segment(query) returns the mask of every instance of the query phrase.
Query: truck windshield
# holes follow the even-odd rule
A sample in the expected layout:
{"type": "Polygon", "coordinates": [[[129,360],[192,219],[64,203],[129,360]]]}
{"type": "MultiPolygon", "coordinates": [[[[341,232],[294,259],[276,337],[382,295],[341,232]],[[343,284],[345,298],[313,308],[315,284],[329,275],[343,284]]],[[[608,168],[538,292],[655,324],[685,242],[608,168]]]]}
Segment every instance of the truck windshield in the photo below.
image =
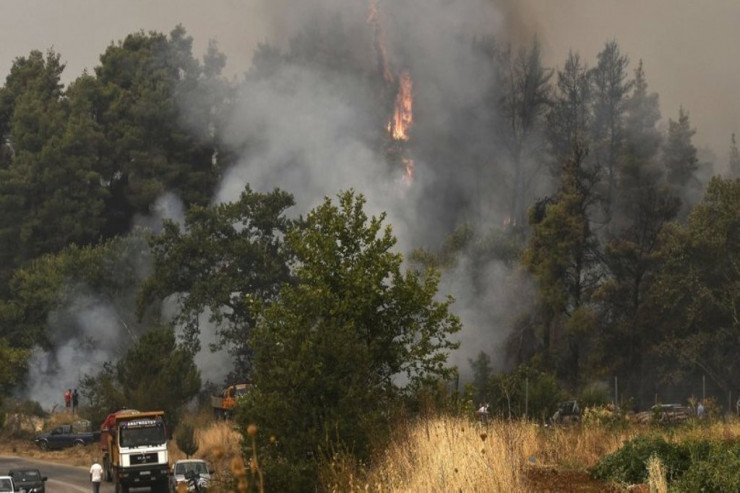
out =
{"type": "Polygon", "coordinates": [[[120,446],[125,447],[139,447],[165,444],[166,440],[165,431],[162,423],[157,423],[152,426],[131,428],[122,428],[120,431],[120,446]]]}

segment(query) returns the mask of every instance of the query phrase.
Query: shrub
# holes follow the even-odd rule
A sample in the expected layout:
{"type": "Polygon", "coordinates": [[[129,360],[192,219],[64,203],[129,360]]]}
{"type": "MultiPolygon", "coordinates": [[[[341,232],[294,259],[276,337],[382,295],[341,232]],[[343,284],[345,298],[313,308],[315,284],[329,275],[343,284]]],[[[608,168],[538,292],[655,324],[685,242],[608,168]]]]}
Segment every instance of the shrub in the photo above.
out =
{"type": "Polygon", "coordinates": [[[736,443],[729,446],[725,443],[716,442],[706,446],[705,455],[695,454],[691,466],[672,486],[672,491],[692,493],[699,491],[716,491],[721,492],[740,491],[740,444],[736,443]]]}
{"type": "Polygon", "coordinates": [[[701,456],[701,443],[685,444],[670,443],[661,437],[639,436],[627,442],[616,452],[602,458],[596,465],[589,469],[590,474],[597,479],[614,481],[629,484],[645,483],[648,473],[646,465],[651,456],[655,455],[664,466],[667,478],[669,482],[681,476],[690,466],[694,455],[701,456]]]}
{"type": "Polygon", "coordinates": [[[198,449],[198,445],[195,436],[195,430],[192,424],[185,422],[178,426],[175,436],[176,443],[179,449],[189,457],[195,454],[198,449]]]}

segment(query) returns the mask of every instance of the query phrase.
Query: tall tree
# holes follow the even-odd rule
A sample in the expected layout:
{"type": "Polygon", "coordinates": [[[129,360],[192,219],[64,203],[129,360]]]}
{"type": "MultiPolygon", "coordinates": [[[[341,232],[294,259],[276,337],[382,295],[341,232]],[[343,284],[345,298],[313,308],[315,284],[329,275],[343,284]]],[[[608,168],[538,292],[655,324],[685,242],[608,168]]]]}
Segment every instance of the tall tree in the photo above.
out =
{"type": "Polygon", "coordinates": [[[58,252],[70,243],[89,244],[99,239],[105,193],[100,176],[95,169],[99,137],[90,113],[74,87],[70,91],[70,98],[64,97],[59,80],[64,66],[59,61],[59,55],[50,50],[45,57],[35,50],[28,58],[17,59],[2,93],[4,111],[11,111],[7,121],[5,138],[13,149],[10,158],[0,169],[0,242],[5,267],[11,269],[43,254],[58,252]]]}
{"type": "Polygon", "coordinates": [[[732,178],[740,178],[740,151],[738,148],[734,132],[731,137],[731,144],[729,152],[729,176],[732,178]]]}
{"type": "Polygon", "coordinates": [[[551,108],[547,116],[547,134],[553,166],[552,175],[559,176],[561,171],[560,167],[563,163],[567,163],[571,157],[575,146],[586,149],[590,146],[587,133],[592,121],[590,73],[588,67],[581,63],[580,56],[576,53],[570,52],[562,71],[557,71],[557,91],[551,108]]]}
{"type": "Polygon", "coordinates": [[[108,362],[97,375],[86,375],[81,382],[82,393],[91,401],[93,415],[102,420],[107,413],[123,407],[152,410],[158,409],[165,410],[170,424],[176,426],[183,406],[199,393],[201,385],[200,373],[193,360],[193,353],[187,348],[177,343],[173,328],[154,328],[146,331],[117,361],[108,362]]]}
{"type": "Polygon", "coordinates": [[[599,281],[598,256],[598,243],[590,226],[589,214],[596,201],[595,190],[597,171],[584,166],[584,152],[576,149],[573,156],[565,166],[558,192],[552,200],[542,202],[530,211],[530,223],[533,229],[531,238],[523,258],[523,264],[534,276],[538,284],[537,323],[536,327],[541,343],[540,355],[571,385],[577,384],[586,361],[587,337],[585,332],[592,328],[590,298],[599,281]]]}
{"type": "Polygon", "coordinates": [[[592,128],[594,144],[594,156],[597,163],[603,171],[603,177],[606,182],[602,200],[604,215],[604,222],[608,225],[611,220],[616,197],[619,178],[619,168],[624,136],[623,131],[625,114],[627,107],[627,97],[634,83],[628,80],[627,68],[629,63],[627,56],[621,54],[617,41],[609,41],[597,56],[598,62],[590,74],[593,87],[593,108],[594,118],[592,128]]]}
{"type": "Polygon", "coordinates": [[[179,25],[167,36],[157,32],[131,34],[117,44],[112,44],[100,58],[101,65],[95,68],[99,89],[96,109],[108,146],[103,155],[104,159],[100,164],[104,180],[108,185],[111,197],[107,204],[107,236],[129,231],[131,220],[135,214],[148,214],[154,201],[166,191],[177,194],[186,205],[194,204],[205,205],[210,201],[219,175],[214,132],[216,128],[214,120],[221,110],[218,98],[197,99],[194,95],[208,92],[198,86],[202,82],[211,90],[215,89],[213,82],[224,62],[212,49],[207,54],[207,72],[192,55],[192,40],[179,25]]]}
{"type": "Polygon", "coordinates": [[[606,278],[594,294],[594,299],[599,305],[599,331],[593,353],[594,373],[604,375],[620,375],[624,380],[622,392],[643,397],[654,390],[654,374],[649,357],[653,339],[650,319],[645,312],[648,286],[661,267],[659,251],[661,246],[660,235],[666,225],[676,217],[680,204],[678,198],[667,190],[659,188],[656,182],[649,179],[631,195],[631,201],[624,205],[623,215],[626,223],[605,246],[603,256],[606,278]]]}
{"type": "Polygon", "coordinates": [[[626,112],[624,120],[622,155],[622,162],[620,170],[620,190],[623,195],[629,195],[630,191],[649,178],[653,181],[657,180],[661,174],[656,165],[655,161],[663,138],[657,126],[661,118],[658,93],[648,93],[648,85],[641,59],[634,74],[634,83],[632,87],[632,92],[626,102],[626,112]]]}
{"type": "Polygon", "coordinates": [[[692,138],[697,131],[690,126],[688,113],[681,107],[679,111],[678,120],[669,119],[668,137],[663,149],[663,164],[667,173],[667,182],[675,187],[683,188],[689,185],[695,178],[695,173],[698,168],[697,148],[692,144],[692,138]]]}
{"type": "Polygon", "coordinates": [[[249,396],[240,418],[245,425],[248,420],[258,425],[263,442],[259,450],[268,451],[262,463],[271,470],[265,474],[275,480],[275,489],[282,491],[307,491],[315,488],[316,459],[346,446],[361,458],[368,458],[372,439],[382,438],[387,433],[391,415],[398,409],[403,394],[440,378],[449,378],[453,371],[445,365],[448,352],[458,346],[449,339],[460,329],[460,321],[448,312],[452,299],[437,300],[438,273],[402,272],[402,256],[394,251],[396,241],[388,226],[383,225],[385,216],[368,218],[363,211],[365,198],[350,191],[340,194],[337,206],[327,199],[307,215],[305,223],[287,233],[286,243],[296,260],[290,264],[296,282],[283,284],[277,299],[271,304],[259,303],[260,317],[250,340],[255,350],[255,389],[249,396]],[[269,436],[275,436],[280,447],[269,447],[269,436]]]}
{"type": "Polygon", "coordinates": [[[516,224],[524,224],[527,205],[528,189],[542,163],[544,117],[550,101],[550,81],[553,72],[543,66],[539,42],[535,39],[529,50],[520,50],[517,56],[513,57],[510,49],[503,53],[503,69],[505,89],[501,103],[504,116],[503,138],[508,152],[512,168],[512,193],[510,209],[510,218],[516,224]]]}
{"type": "Polygon", "coordinates": [[[703,373],[725,390],[736,389],[740,384],[737,355],[740,350],[740,320],[737,315],[740,304],[740,206],[740,180],[731,180],[715,177],[710,180],[704,198],[692,210],[685,225],[677,224],[667,230],[661,254],[664,263],[650,287],[650,308],[652,328],[661,336],[657,346],[662,359],[664,377],[680,380],[687,373],[703,373]]]}

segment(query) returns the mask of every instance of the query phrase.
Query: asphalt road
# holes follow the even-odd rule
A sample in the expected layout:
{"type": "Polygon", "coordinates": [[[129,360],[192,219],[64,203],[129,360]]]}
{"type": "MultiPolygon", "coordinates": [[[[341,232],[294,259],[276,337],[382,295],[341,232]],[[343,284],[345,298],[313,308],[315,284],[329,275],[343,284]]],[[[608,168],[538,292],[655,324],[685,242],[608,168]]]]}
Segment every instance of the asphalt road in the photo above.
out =
{"type": "MultiPolygon", "coordinates": [[[[34,467],[39,469],[42,475],[47,476],[46,493],[92,493],[92,487],[90,482],[88,468],[69,466],[20,457],[10,456],[0,456],[0,475],[7,474],[8,470],[12,468],[23,467],[34,467]]],[[[101,493],[113,493],[114,489],[113,484],[103,481],[100,490],[101,493]]],[[[134,491],[148,491],[147,489],[131,490],[134,491]]]]}

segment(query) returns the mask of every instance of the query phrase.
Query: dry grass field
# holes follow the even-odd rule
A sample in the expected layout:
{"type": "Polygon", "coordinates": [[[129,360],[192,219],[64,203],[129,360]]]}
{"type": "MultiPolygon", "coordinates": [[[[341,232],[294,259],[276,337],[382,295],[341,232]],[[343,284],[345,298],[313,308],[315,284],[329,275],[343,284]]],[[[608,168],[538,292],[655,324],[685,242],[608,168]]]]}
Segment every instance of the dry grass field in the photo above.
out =
{"type": "MultiPolygon", "coordinates": [[[[530,422],[493,420],[485,424],[466,418],[436,417],[409,423],[398,432],[372,466],[358,467],[350,457],[337,456],[322,472],[322,482],[325,491],[336,493],[374,492],[379,493],[445,493],[453,491],[490,493],[569,492],[632,492],[665,491],[657,474],[654,483],[642,485],[612,485],[592,479],[586,471],[602,457],[619,449],[625,441],[645,433],[662,433],[668,439],[677,441],[698,437],[725,441],[740,440],[740,421],[696,423],[674,428],[652,428],[646,425],[613,426],[587,422],[574,427],[547,427],[530,422]]],[[[240,456],[241,433],[229,421],[215,421],[209,416],[187,417],[195,425],[198,449],[194,457],[206,459],[216,472],[213,491],[247,491],[242,480],[251,472],[240,456]]],[[[30,440],[0,440],[0,453],[24,456],[85,467],[98,458],[98,447],[94,445],[61,451],[42,452],[30,440]]],[[[185,457],[173,440],[170,445],[172,461],[185,457]]],[[[55,422],[62,422],[69,417],[55,416],[55,422]]],[[[268,476],[264,481],[266,491],[270,491],[268,476]]],[[[659,471],[659,464],[650,464],[651,469],[659,471]]]]}

